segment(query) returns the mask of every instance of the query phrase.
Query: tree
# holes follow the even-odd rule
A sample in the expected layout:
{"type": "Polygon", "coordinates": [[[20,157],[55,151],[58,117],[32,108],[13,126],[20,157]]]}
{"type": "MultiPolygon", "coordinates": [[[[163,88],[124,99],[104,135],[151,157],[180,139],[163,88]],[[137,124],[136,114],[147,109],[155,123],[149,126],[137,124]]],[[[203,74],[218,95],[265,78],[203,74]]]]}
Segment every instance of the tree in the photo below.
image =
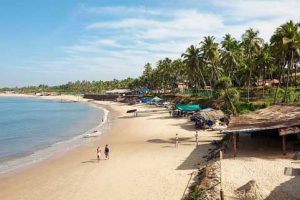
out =
{"type": "Polygon", "coordinates": [[[242,44],[244,48],[245,52],[245,60],[246,68],[248,72],[249,78],[248,76],[247,95],[247,100],[249,103],[250,95],[250,90],[252,75],[253,70],[255,66],[255,60],[260,51],[261,47],[263,43],[263,39],[259,37],[258,38],[259,31],[254,31],[251,27],[250,29],[246,30],[244,34],[242,36],[242,44]]]}
{"type": "Polygon", "coordinates": [[[230,87],[232,87],[232,83],[230,78],[228,77],[221,77],[215,84],[215,88],[218,92],[218,96],[224,99],[225,105],[228,105],[225,107],[229,108],[229,109],[234,116],[238,115],[235,107],[233,101],[237,99],[238,95],[238,91],[233,88],[230,87]]]}
{"type": "Polygon", "coordinates": [[[272,57],[270,52],[270,48],[268,44],[264,44],[261,50],[259,55],[258,56],[256,65],[257,67],[257,71],[260,75],[259,76],[260,79],[262,76],[263,86],[263,95],[262,95],[264,98],[265,85],[265,81],[267,74],[271,73],[273,65],[274,65],[273,62],[274,61],[273,57],[272,57]]]}
{"type": "Polygon", "coordinates": [[[201,57],[208,67],[211,67],[212,71],[211,82],[213,83],[218,79],[222,72],[221,68],[218,66],[220,59],[220,51],[218,45],[219,44],[215,42],[215,37],[213,36],[205,36],[203,41],[199,44],[201,44],[200,49],[201,57]]]}
{"type": "Polygon", "coordinates": [[[240,43],[234,38],[229,34],[226,34],[224,37],[222,43],[221,41],[222,46],[221,55],[221,62],[224,69],[224,71],[225,75],[231,78],[232,76],[236,74],[237,71],[239,66],[241,65],[243,58],[243,49],[240,43]]]}
{"type": "MultiPolygon", "coordinates": [[[[300,31],[299,24],[295,24],[293,21],[289,21],[277,28],[275,32],[271,38],[271,43],[273,47],[277,50],[277,54],[281,52],[283,59],[283,63],[282,61],[283,66],[281,70],[284,71],[285,66],[287,66],[287,72],[282,74],[285,79],[286,77],[285,84],[285,93],[283,101],[287,103],[288,99],[287,94],[288,96],[288,89],[290,82],[291,75],[291,71],[294,67],[295,69],[295,79],[296,81],[296,76],[297,68],[295,64],[295,60],[296,56],[299,56],[300,52],[300,31]]],[[[276,101],[277,93],[277,91],[275,95],[274,101],[276,101]]]]}
{"type": "Polygon", "coordinates": [[[203,66],[200,60],[199,59],[199,55],[200,51],[199,50],[196,46],[192,45],[190,47],[186,49],[186,52],[182,54],[182,56],[184,59],[183,61],[186,66],[187,74],[189,78],[189,81],[195,82],[198,88],[199,86],[198,76],[200,75],[202,82],[206,88],[207,85],[205,79],[203,75],[203,66]]]}

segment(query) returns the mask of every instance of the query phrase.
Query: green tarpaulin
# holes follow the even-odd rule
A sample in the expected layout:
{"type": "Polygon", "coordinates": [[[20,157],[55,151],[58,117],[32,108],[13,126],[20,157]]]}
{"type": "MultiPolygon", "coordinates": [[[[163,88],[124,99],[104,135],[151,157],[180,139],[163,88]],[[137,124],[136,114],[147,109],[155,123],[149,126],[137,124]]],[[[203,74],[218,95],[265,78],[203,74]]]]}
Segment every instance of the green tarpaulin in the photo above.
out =
{"type": "Polygon", "coordinates": [[[197,111],[201,109],[201,106],[197,104],[190,105],[188,104],[177,104],[176,107],[176,109],[183,111],[197,111]]]}

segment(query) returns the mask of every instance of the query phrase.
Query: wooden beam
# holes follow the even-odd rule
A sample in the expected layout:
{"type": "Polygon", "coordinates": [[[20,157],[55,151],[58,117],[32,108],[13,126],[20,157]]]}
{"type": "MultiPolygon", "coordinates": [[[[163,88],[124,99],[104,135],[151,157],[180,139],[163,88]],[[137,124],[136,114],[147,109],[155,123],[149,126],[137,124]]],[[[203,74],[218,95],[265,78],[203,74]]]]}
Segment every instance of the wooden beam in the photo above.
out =
{"type": "Polygon", "coordinates": [[[283,155],[286,155],[286,135],[283,135],[282,138],[282,149],[283,155]]]}
{"type": "Polygon", "coordinates": [[[235,133],[233,133],[233,145],[234,157],[236,157],[237,153],[237,134],[235,133]]]}

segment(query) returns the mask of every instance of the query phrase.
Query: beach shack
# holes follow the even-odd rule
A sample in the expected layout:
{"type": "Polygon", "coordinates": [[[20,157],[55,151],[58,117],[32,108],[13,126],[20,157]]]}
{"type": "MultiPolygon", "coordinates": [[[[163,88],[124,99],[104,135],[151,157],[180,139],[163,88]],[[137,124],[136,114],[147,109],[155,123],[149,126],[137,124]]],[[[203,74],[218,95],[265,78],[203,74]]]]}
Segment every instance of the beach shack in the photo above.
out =
{"type": "Polygon", "coordinates": [[[242,115],[238,117],[234,117],[231,119],[227,129],[222,131],[222,133],[230,135],[232,142],[234,154],[235,157],[237,154],[237,145],[239,134],[258,133],[262,131],[272,130],[278,131],[279,136],[282,138],[282,151],[285,156],[287,143],[286,139],[288,135],[293,134],[297,134],[299,140],[300,128],[300,106],[284,105],[275,105],[270,107],[253,112],[248,114],[242,115]]]}
{"type": "Polygon", "coordinates": [[[175,106],[175,110],[173,110],[172,115],[175,116],[179,116],[184,115],[184,116],[190,113],[196,112],[200,110],[201,108],[202,107],[198,104],[178,104],[175,106]]]}
{"type": "Polygon", "coordinates": [[[132,91],[128,89],[115,89],[106,91],[105,90],[105,94],[112,95],[120,95],[124,96],[132,93],[132,91]]]}
{"type": "MultiPolygon", "coordinates": [[[[221,122],[220,120],[224,121],[225,117],[225,114],[220,110],[216,110],[212,108],[206,108],[201,110],[198,112],[194,113],[191,117],[191,121],[194,121],[195,123],[195,128],[197,129],[201,129],[212,128],[212,127],[217,125],[219,126],[221,122]],[[218,124],[216,123],[219,122],[218,124]]],[[[220,126],[219,128],[223,128],[223,125],[222,127],[220,126]]]]}

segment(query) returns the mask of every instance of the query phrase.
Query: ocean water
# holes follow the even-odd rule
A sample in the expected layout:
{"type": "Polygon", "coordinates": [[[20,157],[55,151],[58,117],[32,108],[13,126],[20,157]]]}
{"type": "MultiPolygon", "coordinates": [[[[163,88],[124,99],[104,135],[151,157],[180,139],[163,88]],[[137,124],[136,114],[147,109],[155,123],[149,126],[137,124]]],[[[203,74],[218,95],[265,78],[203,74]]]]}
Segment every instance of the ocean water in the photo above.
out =
{"type": "Polygon", "coordinates": [[[60,152],[62,148],[67,149],[73,148],[86,140],[83,136],[88,133],[100,128],[102,123],[102,119],[106,118],[106,111],[84,103],[63,103],[59,101],[48,100],[44,100],[33,98],[24,98],[0,97],[0,173],[4,173],[19,167],[31,164],[47,158],[57,151],[60,152]]]}

